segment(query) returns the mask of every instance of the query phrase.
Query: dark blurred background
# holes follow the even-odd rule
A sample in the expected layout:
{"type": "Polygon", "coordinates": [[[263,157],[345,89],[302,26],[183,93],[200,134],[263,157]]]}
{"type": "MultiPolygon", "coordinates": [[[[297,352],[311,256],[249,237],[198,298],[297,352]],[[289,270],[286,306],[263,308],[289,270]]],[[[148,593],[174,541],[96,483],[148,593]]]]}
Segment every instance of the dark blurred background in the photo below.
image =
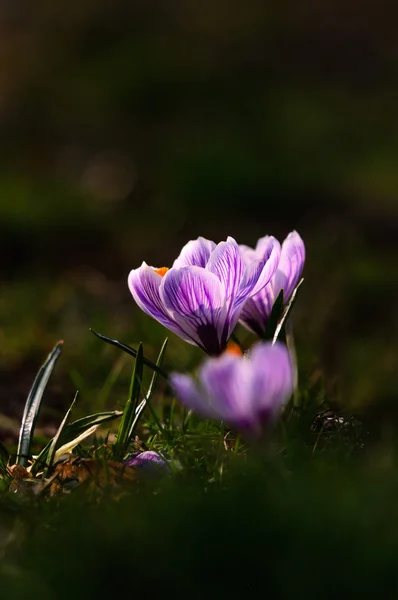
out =
{"type": "MultiPolygon", "coordinates": [[[[2,0],[0,11],[0,242],[2,269],[0,300],[0,429],[11,431],[39,365],[58,338],[65,339],[64,353],[53,377],[43,418],[50,422],[78,388],[91,408],[113,407],[125,398],[131,362],[92,336],[89,326],[134,345],[142,339],[147,355],[155,356],[166,331],[137,310],[126,286],[127,273],[144,260],[157,266],[169,265],[185,242],[200,235],[219,241],[231,234],[240,242],[254,245],[258,237],[271,232],[282,240],[289,231],[297,229],[307,245],[306,281],[294,313],[302,385],[314,386],[322,379],[331,404],[362,414],[394,416],[397,390],[396,305],[398,282],[396,231],[398,224],[398,61],[397,10],[384,4],[329,0],[276,3],[197,0],[182,2],[116,0],[40,1],[2,0]]],[[[201,355],[171,335],[167,366],[184,368],[198,361],[201,355]]]]}

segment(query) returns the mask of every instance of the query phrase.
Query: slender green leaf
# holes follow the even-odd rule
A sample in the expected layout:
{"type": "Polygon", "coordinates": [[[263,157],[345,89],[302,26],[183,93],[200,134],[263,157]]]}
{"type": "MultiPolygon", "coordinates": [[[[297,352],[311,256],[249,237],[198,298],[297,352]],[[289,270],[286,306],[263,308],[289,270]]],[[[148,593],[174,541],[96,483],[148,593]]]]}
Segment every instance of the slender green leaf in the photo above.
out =
{"type": "MultiPolygon", "coordinates": [[[[137,408],[135,412],[135,416],[130,429],[129,433],[128,438],[131,439],[134,433],[135,428],[138,422],[141,415],[147,404],[149,405],[152,396],[155,389],[159,373],[158,371],[154,371],[147,393],[145,397],[142,401],[137,408]]],[[[157,359],[156,364],[160,368],[167,346],[168,342],[168,338],[166,338],[162,346],[157,359]]],[[[158,426],[159,425],[161,430],[163,429],[157,419],[158,426]]]]}
{"type": "Polygon", "coordinates": [[[273,339],[273,343],[275,343],[284,328],[287,321],[290,315],[295,303],[296,302],[299,290],[304,280],[303,277],[297,285],[292,294],[289,301],[284,310],[281,318],[275,331],[273,339]]]}
{"type": "MultiPolygon", "coordinates": [[[[102,334],[96,332],[92,329],[90,331],[101,340],[122,350],[128,354],[136,358],[138,351],[123,343],[117,340],[113,339],[107,337],[102,334]]],[[[148,366],[153,370],[157,372],[166,379],[168,379],[168,374],[155,364],[144,356],[142,359],[144,364],[148,366]]]]}
{"type": "Polygon", "coordinates": [[[293,407],[298,410],[301,406],[301,396],[300,391],[298,385],[298,374],[297,355],[294,338],[293,331],[292,321],[291,319],[286,322],[285,330],[286,328],[286,343],[289,350],[292,362],[293,370],[294,381],[293,402],[293,407]]]}
{"type": "Polygon", "coordinates": [[[119,417],[123,414],[122,411],[107,411],[98,413],[81,418],[73,422],[65,428],[65,431],[61,438],[62,439],[62,443],[66,443],[67,439],[64,439],[64,435],[72,440],[71,435],[74,437],[79,434],[83,432],[87,428],[97,424],[101,424],[119,417]]]}
{"type": "Polygon", "coordinates": [[[17,464],[27,467],[29,457],[30,459],[31,445],[35,426],[41,403],[43,394],[61,351],[63,342],[59,341],[56,345],[39,371],[31,389],[26,402],[20,430],[18,447],[17,452],[17,464]]]}
{"type": "Polygon", "coordinates": [[[117,441],[114,447],[116,457],[121,460],[126,451],[130,440],[129,435],[134,419],[136,410],[138,403],[141,386],[144,360],[143,362],[143,354],[142,343],[140,343],[138,349],[133,371],[130,387],[129,397],[126,403],[123,413],[117,436],[117,441]]]}
{"type": "MultiPolygon", "coordinates": [[[[64,445],[72,441],[92,427],[96,425],[100,425],[119,417],[123,414],[121,411],[108,411],[87,416],[77,420],[65,426],[59,438],[59,444],[64,445]]],[[[44,466],[45,466],[49,450],[53,440],[50,441],[36,458],[31,471],[33,476],[44,466]]]]}

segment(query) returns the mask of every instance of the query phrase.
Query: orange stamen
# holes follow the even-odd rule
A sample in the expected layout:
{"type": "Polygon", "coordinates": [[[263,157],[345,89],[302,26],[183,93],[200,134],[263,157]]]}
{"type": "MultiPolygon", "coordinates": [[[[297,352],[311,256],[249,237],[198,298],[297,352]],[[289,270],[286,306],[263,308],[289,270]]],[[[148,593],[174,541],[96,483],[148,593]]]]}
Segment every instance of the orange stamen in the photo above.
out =
{"type": "Polygon", "coordinates": [[[225,351],[228,353],[241,356],[243,355],[241,348],[236,343],[232,342],[228,342],[228,343],[227,347],[225,351]]]}
{"type": "Polygon", "coordinates": [[[155,273],[159,274],[161,277],[165,277],[164,276],[169,269],[168,267],[160,267],[162,268],[155,269],[155,273]]]}

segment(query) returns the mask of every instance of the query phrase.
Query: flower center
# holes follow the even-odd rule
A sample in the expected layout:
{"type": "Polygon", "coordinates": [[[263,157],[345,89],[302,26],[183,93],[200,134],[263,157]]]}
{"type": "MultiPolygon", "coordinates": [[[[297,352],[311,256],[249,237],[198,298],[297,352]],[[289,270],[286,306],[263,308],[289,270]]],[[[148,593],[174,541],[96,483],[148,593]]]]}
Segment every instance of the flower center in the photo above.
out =
{"type": "Polygon", "coordinates": [[[226,352],[230,354],[241,356],[243,355],[241,348],[236,343],[229,341],[227,347],[225,351],[226,352]]]}
{"type": "Polygon", "coordinates": [[[168,267],[160,267],[162,268],[155,269],[155,273],[159,274],[161,277],[165,277],[164,276],[169,269],[168,267]]]}

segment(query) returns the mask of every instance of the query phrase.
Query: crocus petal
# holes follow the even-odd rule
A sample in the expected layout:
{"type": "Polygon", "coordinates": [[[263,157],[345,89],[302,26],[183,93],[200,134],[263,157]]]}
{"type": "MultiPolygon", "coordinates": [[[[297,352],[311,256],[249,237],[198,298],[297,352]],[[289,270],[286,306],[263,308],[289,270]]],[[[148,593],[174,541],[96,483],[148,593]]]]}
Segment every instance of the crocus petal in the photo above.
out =
{"type": "Polygon", "coordinates": [[[128,283],[130,291],[137,304],[144,312],[158,321],[163,325],[190,343],[194,343],[190,338],[185,335],[178,325],[170,316],[160,296],[160,286],[163,280],[161,276],[154,271],[156,270],[143,262],[141,267],[131,271],[128,278],[128,283]]]}
{"type": "Polygon", "coordinates": [[[287,348],[281,344],[256,344],[246,356],[239,356],[226,353],[218,357],[208,359],[199,370],[197,381],[187,375],[172,374],[171,381],[177,395],[186,406],[208,417],[222,420],[242,431],[253,436],[260,434],[264,423],[271,421],[278,415],[293,391],[294,383],[294,374],[292,362],[287,348]]]}
{"type": "Polygon", "coordinates": [[[214,242],[203,237],[198,237],[198,238],[187,243],[182,249],[178,257],[173,264],[173,268],[180,268],[185,266],[196,265],[204,268],[209,260],[211,254],[216,247],[214,242]]]}
{"type": "Polygon", "coordinates": [[[208,398],[211,398],[212,403],[212,407],[219,416],[219,418],[242,430],[251,428],[256,419],[256,415],[255,408],[246,401],[251,383],[251,365],[246,359],[241,356],[225,353],[221,356],[207,361],[200,370],[199,378],[208,398]]]}
{"type": "Polygon", "coordinates": [[[284,296],[286,302],[289,299],[301,276],[303,270],[305,259],[305,248],[303,240],[297,232],[293,230],[286,238],[283,243],[280,260],[273,284],[275,294],[277,295],[281,289],[284,289],[284,296]]]}
{"type": "MultiPolygon", "coordinates": [[[[272,236],[267,236],[264,240],[259,252],[263,254],[261,260],[250,260],[246,262],[246,266],[239,290],[234,300],[234,305],[230,317],[230,332],[232,332],[241,316],[248,301],[262,290],[269,285],[278,265],[280,254],[280,243],[272,236]]],[[[257,249],[254,254],[258,256],[257,249]]]]}
{"type": "Polygon", "coordinates": [[[192,266],[179,269],[172,269],[166,273],[160,288],[160,294],[164,305],[179,327],[191,340],[210,354],[218,354],[226,344],[227,340],[223,338],[227,316],[225,304],[225,295],[222,284],[216,275],[206,270],[196,266],[192,266]]]}
{"type": "Polygon", "coordinates": [[[184,374],[172,373],[170,376],[170,381],[171,385],[179,399],[186,407],[195,411],[207,417],[214,419],[220,419],[218,413],[214,410],[209,402],[207,397],[204,393],[199,391],[198,387],[192,377],[184,374]]]}
{"type": "Polygon", "coordinates": [[[242,258],[245,264],[254,258],[255,258],[255,250],[247,245],[239,244],[239,247],[242,258]]]}
{"type": "MultiPolygon", "coordinates": [[[[264,240],[260,247],[262,256],[259,260],[249,262],[246,266],[243,279],[239,292],[239,296],[245,299],[254,295],[266,286],[277,270],[281,252],[280,243],[272,236],[267,236],[264,240]]],[[[257,249],[256,253],[257,257],[259,253],[257,249]]]]}
{"type": "Polygon", "coordinates": [[[149,472],[152,471],[157,471],[161,468],[170,468],[169,464],[156,452],[152,451],[146,451],[142,452],[139,452],[132,455],[123,463],[129,467],[141,468],[149,472]]]}
{"type": "Polygon", "coordinates": [[[257,335],[261,337],[264,335],[266,325],[268,321],[273,307],[274,299],[272,288],[272,284],[270,283],[257,294],[253,297],[248,299],[244,305],[239,317],[240,322],[246,327],[257,335]]]}
{"type": "Polygon", "coordinates": [[[240,254],[239,246],[232,237],[228,237],[227,241],[219,243],[211,255],[207,265],[207,270],[215,274],[221,282],[225,291],[225,295],[228,305],[233,302],[241,281],[243,269],[243,263],[240,254]]]}
{"type": "Polygon", "coordinates": [[[261,412],[272,418],[279,413],[283,406],[292,394],[294,387],[294,374],[292,362],[290,354],[286,346],[278,342],[274,344],[268,343],[261,343],[254,346],[248,358],[250,360],[253,370],[253,400],[261,412]]]}
{"type": "MultiPolygon", "coordinates": [[[[274,303],[281,290],[284,289],[284,304],[288,302],[293,291],[298,283],[302,273],[305,259],[305,249],[303,241],[297,232],[292,231],[283,242],[278,266],[270,282],[254,295],[247,300],[239,317],[243,325],[260,336],[264,335],[267,323],[271,314],[274,303]]],[[[258,240],[255,251],[245,247],[241,249],[243,261],[247,264],[253,263],[259,252],[263,250],[264,244],[268,243],[269,238],[266,236],[258,240]]]]}

